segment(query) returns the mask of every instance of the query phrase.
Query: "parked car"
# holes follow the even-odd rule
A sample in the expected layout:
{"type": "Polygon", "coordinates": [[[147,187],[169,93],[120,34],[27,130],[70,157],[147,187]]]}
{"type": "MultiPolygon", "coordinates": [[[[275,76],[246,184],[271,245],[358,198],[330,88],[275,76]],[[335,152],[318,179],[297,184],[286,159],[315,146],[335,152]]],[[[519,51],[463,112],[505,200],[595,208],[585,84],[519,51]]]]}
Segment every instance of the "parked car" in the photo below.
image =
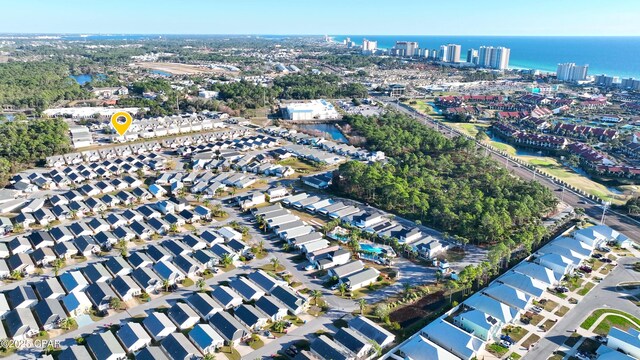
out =
{"type": "Polygon", "coordinates": [[[603,255],[598,253],[594,254],[591,256],[596,259],[599,259],[603,257],[603,255]]]}
{"type": "Polygon", "coordinates": [[[508,343],[513,344],[515,341],[508,335],[504,335],[504,334],[500,336],[500,339],[503,341],[510,342],[508,343]]]}
{"type": "Polygon", "coordinates": [[[590,360],[590,357],[589,357],[585,354],[578,352],[576,355],[576,357],[580,360],[590,360]]]}
{"type": "Polygon", "coordinates": [[[559,286],[555,288],[555,291],[559,293],[565,293],[569,291],[570,290],[566,287],[562,286],[559,286]]]}
{"type": "Polygon", "coordinates": [[[511,343],[510,343],[506,341],[502,340],[503,341],[500,341],[499,345],[503,347],[508,348],[511,346],[511,343]]]}
{"type": "Polygon", "coordinates": [[[608,247],[602,247],[598,250],[605,252],[609,252],[612,250],[608,247]]]}
{"type": "Polygon", "coordinates": [[[592,272],[592,268],[587,266],[582,265],[579,269],[584,272],[586,273],[590,273],[592,272]]]}
{"type": "Polygon", "coordinates": [[[611,259],[607,258],[604,258],[600,259],[602,262],[607,263],[612,263],[613,261],[611,259]]]}
{"type": "Polygon", "coordinates": [[[311,264],[310,264],[304,267],[305,272],[306,271],[310,271],[315,269],[315,267],[311,264]]]}

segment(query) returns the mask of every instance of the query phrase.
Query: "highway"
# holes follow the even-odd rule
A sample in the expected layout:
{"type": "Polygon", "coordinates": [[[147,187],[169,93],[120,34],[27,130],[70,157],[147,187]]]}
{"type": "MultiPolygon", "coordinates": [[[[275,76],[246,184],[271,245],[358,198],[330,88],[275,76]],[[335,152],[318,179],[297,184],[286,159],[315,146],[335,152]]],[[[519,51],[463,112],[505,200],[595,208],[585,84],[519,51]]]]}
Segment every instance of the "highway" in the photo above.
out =
{"type": "MultiPolygon", "coordinates": [[[[575,208],[583,208],[586,215],[598,222],[601,220],[603,213],[603,205],[583,195],[563,186],[555,180],[542,174],[535,172],[531,169],[519,165],[500,152],[496,151],[484,144],[477,142],[478,146],[483,147],[488,155],[504,166],[515,175],[526,180],[534,180],[552,190],[557,197],[569,205],[575,208]]],[[[388,97],[378,97],[379,100],[403,113],[407,114],[425,125],[435,129],[442,133],[449,138],[456,136],[468,136],[444,124],[439,122],[428,116],[420,113],[410,107],[403,104],[399,103],[388,97]]],[[[640,222],[623,214],[607,209],[606,211],[605,224],[631,238],[634,242],[639,243],[640,239],[640,222]]]]}

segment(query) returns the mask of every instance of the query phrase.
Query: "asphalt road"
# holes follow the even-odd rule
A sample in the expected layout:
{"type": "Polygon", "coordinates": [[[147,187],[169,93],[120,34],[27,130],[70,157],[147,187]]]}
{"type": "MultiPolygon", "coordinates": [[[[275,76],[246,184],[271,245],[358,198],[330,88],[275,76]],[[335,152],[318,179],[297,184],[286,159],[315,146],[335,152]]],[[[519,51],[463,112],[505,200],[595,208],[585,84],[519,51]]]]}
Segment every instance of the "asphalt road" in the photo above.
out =
{"type": "Polygon", "coordinates": [[[547,359],[559,346],[563,344],[576,328],[595,310],[601,308],[611,308],[623,311],[632,314],[637,314],[638,310],[637,306],[623,297],[627,296],[617,291],[616,286],[619,282],[634,281],[638,281],[640,276],[631,269],[633,263],[639,260],[631,256],[619,258],[617,267],[588,293],[580,302],[577,306],[560,319],[556,325],[541,339],[536,346],[529,351],[522,359],[547,359]]]}
{"type": "MultiPolygon", "coordinates": [[[[552,190],[557,197],[569,205],[575,208],[583,208],[586,215],[598,221],[601,219],[603,212],[603,205],[592,200],[567,188],[562,191],[556,191],[563,187],[550,178],[536,173],[527,168],[519,166],[505,156],[498,152],[488,148],[482,144],[477,144],[484,148],[487,154],[504,166],[511,172],[521,178],[527,180],[534,180],[547,187],[552,190]]],[[[605,224],[626,235],[637,243],[640,241],[640,222],[623,214],[607,209],[606,213],[605,224]]],[[[414,118],[424,124],[439,131],[449,138],[456,136],[461,135],[458,131],[444,124],[436,122],[433,118],[419,113],[407,106],[392,101],[388,98],[380,98],[382,101],[400,111],[414,118]]]]}

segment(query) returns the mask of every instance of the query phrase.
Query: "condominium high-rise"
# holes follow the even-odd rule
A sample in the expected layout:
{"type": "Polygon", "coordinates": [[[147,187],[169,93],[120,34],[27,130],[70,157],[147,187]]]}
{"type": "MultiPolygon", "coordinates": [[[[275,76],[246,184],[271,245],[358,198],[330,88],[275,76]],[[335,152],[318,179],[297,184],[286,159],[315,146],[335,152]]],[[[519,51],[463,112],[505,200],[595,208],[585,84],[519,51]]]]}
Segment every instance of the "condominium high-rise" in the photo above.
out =
{"type": "Polygon", "coordinates": [[[470,49],[467,51],[467,55],[466,62],[470,63],[477,64],[478,60],[478,50],[474,49],[470,49]]]}
{"type": "Polygon", "coordinates": [[[419,47],[417,42],[405,41],[397,41],[395,47],[394,47],[396,55],[400,56],[411,57],[417,55],[417,51],[419,47]]]}
{"type": "Polygon", "coordinates": [[[448,44],[447,46],[446,44],[447,52],[447,56],[448,54],[447,60],[442,60],[452,63],[459,63],[460,61],[461,49],[461,45],[453,44],[448,44]]]}
{"type": "Polygon", "coordinates": [[[558,80],[562,81],[566,81],[573,82],[586,80],[589,66],[588,64],[584,65],[577,65],[574,63],[562,63],[558,65],[556,74],[558,80]]]}
{"type": "Polygon", "coordinates": [[[438,54],[438,60],[444,62],[449,62],[449,50],[448,46],[444,45],[441,45],[438,54]]]}
{"type": "MultiPolygon", "coordinates": [[[[603,86],[610,87],[621,84],[620,83],[620,78],[618,77],[612,76],[608,76],[604,74],[600,75],[596,75],[594,80],[595,84],[599,86],[603,86]]],[[[623,83],[622,87],[625,87],[623,83]]]]}
{"type": "Polygon", "coordinates": [[[363,40],[363,45],[362,50],[363,54],[372,54],[376,52],[377,48],[377,41],[370,41],[366,39],[363,40]]]}
{"type": "Polygon", "coordinates": [[[510,49],[505,47],[491,47],[481,46],[478,51],[478,59],[477,63],[480,67],[496,69],[503,70],[508,68],[510,55],[510,49]]]}

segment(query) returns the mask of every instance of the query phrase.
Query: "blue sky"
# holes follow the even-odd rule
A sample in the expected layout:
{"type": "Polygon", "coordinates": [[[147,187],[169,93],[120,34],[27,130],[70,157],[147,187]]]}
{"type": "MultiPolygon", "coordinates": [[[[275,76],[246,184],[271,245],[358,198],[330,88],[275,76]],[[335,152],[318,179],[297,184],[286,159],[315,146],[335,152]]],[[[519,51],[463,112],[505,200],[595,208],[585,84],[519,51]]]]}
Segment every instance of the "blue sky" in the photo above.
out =
{"type": "Polygon", "coordinates": [[[532,1],[510,0],[412,0],[169,0],[0,0],[3,16],[0,22],[0,33],[125,33],[148,34],[315,34],[438,35],[605,35],[640,36],[640,21],[636,20],[640,12],[640,0],[538,0],[532,1]]]}

